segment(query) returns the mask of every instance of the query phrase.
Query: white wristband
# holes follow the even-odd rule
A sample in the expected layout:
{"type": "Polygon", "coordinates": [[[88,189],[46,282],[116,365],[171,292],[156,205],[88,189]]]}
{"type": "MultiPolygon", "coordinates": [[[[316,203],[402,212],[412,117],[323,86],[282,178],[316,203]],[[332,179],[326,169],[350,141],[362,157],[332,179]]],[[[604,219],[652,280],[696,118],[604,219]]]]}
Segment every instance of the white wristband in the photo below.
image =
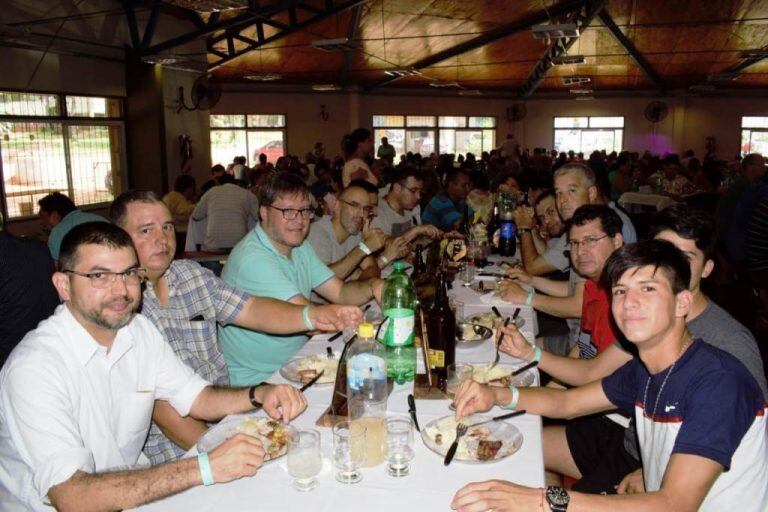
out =
{"type": "Polygon", "coordinates": [[[367,255],[371,255],[372,253],[371,249],[362,241],[358,244],[358,248],[367,255]]]}
{"type": "Polygon", "coordinates": [[[519,399],[519,392],[517,387],[513,385],[510,385],[509,388],[512,394],[512,397],[509,403],[505,405],[501,405],[502,409],[515,410],[517,403],[519,399]]]}

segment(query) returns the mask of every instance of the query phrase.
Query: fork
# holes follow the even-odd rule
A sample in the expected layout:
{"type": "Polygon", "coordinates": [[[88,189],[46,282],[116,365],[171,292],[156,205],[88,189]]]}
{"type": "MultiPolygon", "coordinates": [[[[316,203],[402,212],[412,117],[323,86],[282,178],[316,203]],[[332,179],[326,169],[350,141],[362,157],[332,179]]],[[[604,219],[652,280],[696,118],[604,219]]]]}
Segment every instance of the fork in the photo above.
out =
{"type": "MultiPolygon", "coordinates": [[[[496,344],[496,353],[494,361],[489,367],[488,369],[489,371],[497,366],[500,360],[500,346],[502,338],[500,335],[499,338],[496,344]]],[[[506,317],[504,324],[504,327],[507,327],[510,321],[510,317],[506,317]]]]}
{"type": "Polygon", "coordinates": [[[445,457],[444,461],[444,465],[448,466],[454,457],[458,447],[458,443],[460,438],[466,434],[468,430],[468,426],[462,423],[458,423],[456,430],[456,437],[454,441],[451,445],[445,457]]]}

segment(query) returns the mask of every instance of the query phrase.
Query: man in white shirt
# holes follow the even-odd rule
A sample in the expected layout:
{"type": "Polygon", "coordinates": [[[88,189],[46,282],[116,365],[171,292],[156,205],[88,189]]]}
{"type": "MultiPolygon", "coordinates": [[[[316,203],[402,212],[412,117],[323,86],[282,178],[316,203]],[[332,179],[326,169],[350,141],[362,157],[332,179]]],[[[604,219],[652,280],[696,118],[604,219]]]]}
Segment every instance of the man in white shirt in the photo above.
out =
{"type": "Polygon", "coordinates": [[[168,401],[180,414],[213,421],[232,413],[247,411],[260,403],[271,417],[288,421],[303,411],[307,402],[293,386],[271,386],[243,388],[212,387],[181,362],[150,321],[135,313],[139,303],[144,270],[139,267],[130,236],[115,225],[104,223],[87,223],[74,228],[63,240],[60,257],[60,272],[54,273],[53,282],[64,304],[21,341],[0,372],[0,465],[1,509],[60,510],[82,511],[131,508],[203,483],[209,485],[254,474],[263,462],[264,448],[258,440],[246,435],[236,435],[207,454],[150,468],[141,450],[148,431],[155,398],[168,401]]]}
{"type": "Polygon", "coordinates": [[[389,191],[383,196],[383,200],[379,201],[378,212],[372,223],[372,227],[380,229],[387,235],[392,236],[404,235],[408,243],[422,236],[433,238],[441,236],[442,232],[434,226],[421,224],[421,209],[419,205],[424,188],[424,181],[418,170],[412,167],[403,167],[395,171],[389,191]]]}
{"type": "Polygon", "coordinates": [[[236,185],[231,175],[225,174],[220,180],[221,186],[212,188],[204,194],[196,206],[192,214],[192,220],[197,221],[207,220],[203,249],[207,251],[226,251],[231,250],[258,220],[258,201],[255,195],[249,191],[236,185]]]}

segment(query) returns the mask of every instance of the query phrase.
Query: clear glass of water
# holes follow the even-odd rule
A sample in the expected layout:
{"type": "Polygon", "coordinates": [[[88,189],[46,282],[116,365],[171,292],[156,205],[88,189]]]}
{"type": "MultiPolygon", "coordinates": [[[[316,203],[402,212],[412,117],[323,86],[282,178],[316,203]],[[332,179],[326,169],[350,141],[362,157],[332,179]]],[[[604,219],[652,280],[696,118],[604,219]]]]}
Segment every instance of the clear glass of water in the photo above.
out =
{"type": "Polygon", "coordinates": [[[464,286],[470,286],[475,276],[475,267],[474,262],[462,262],[459,267],[459,276],[462,281],[464,286]]]}
{"type": "Polygon", "coordinates": [[[362,474],[360,470],[364,459],[365,451],[365,430],[353,428],[351,421],[347,420],[342,420],[333,427],[333,463],[337,470],[335,477],[337,481],[347,484],[359,483],[362,479],[362,474]]]}
{"type": "Polygon", "coordinates": [[[392,417],[387,419],[386,423],[387,433],[387,472],[390,476],[397,477],[408,476],[410,469],[410,462],[414,457],[414,441],[412,423],[409,417],[392,417]]]}
{"type": "Polygon", "coordinates": [[[316,476],[320,473],[322,466],[322,460],[320,448],[320,433],[313,429],[307,429],[293,431],[289,438],[288,446],[287,463],[289,475],[293,478],[292,485],[294,489],[304,492],[313,490],[318,484],[316,476]]]}

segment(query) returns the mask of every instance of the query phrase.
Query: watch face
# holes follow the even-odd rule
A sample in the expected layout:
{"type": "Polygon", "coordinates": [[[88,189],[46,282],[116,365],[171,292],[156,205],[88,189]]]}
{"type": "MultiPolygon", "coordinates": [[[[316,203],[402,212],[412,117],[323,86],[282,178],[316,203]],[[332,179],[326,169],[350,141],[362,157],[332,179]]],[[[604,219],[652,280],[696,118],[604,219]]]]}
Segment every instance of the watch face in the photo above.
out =
{"type": "Polygon", "coordinates": [[[567,491],[561,487],[553,486],[548,486],[546,493],[547,499],[550,505],[553,505],[563,507],[567,506],[569,503],[569,495],[567,491]]]}

